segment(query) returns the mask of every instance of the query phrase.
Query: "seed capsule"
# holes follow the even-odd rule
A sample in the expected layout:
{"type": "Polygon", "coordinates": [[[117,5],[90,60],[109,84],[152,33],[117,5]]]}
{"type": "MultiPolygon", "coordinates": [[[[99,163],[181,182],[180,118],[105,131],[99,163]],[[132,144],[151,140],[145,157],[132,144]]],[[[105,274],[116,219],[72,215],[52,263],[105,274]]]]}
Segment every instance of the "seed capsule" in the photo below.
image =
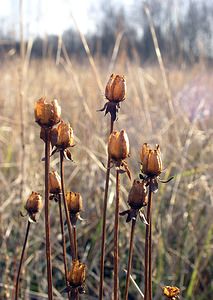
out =
{"type": "Polygon", "coordinates": [[[78,260],[73,260],[72,263],[71,269],[69,273],[68,274],[68,282],[69,282],[71,287],[76,288],[81,286],[84,284],[86,277],[86,265],[82,263],[78,260]]]}
{"type": "Polygon", "coordinates": [[[60,147],[61,148],[65,149],[74,145],[73,129],[71,127],[69,123],[66,123],[62,121],[58,126],[57,129],[57,141],[56,146],[60,147]]]}
{"type": "Polygon", "coordinates": [[[144,144],[143,145],[141,151],[141,161],[143,169],[142,170],[143,173],[149,176],[158,176],[162,171],[162,162],[160,149],[159,145],[157,145],[155,150],[151,149],[146,143],[144,144]]]}
{"type": "Polygon", "coordinates": [[[127,135],[125,131],[123,130],[119,131],[121,132],[116,131],[112,132],[110,136],[109,135],[108,148],[108,152],[112,159],[117,160],[122,160],[128,157],[129,153],[129,140],[127,135]]]}
{"type": "Polygon", "coordinates": [[[59,194],[61,191],[61,178],[58,173],[59,172],[53,171],[49,173],[49,181],[50,193],[53,194],[59,194]]]}
{"type": "Polygon", "coordinates": [[[27,201],[25,205],[25,209],[27,210],[28,214],[33,221],[35,221],[35,218],[36,214],[40,212],[42,208],[42,198],[40,194],[36,192],[32,192],[27,201]]]}
{"type": "Polygon", "coordinates": [[[126,82],[124,76],[123,76],[112,74],[106,86],[105,92],[105,96],[109,101],[120,102],[125,100],[126,90],[126,82]]]}
{"type": "Polygon", "coordinates": [[[172,286],[164,286],[163,288],[162,286],[163,294],[169,299],[175,299],[180,293],[180,289],[176,287],[172,286]]]}
{"type": "Polygon", "coordinates": [[[128,203],[131,208],[135,209],[139,209],[147,205],[148,200],[147,197],[147,188],[144,182],[143,181],[141,182],[138,180],[134,180],[132,187],[129,193],[128,199],[128,203]]]}
{"type": "Polygon", "coordinates": [[[68,209],[71,215],[72,214],[77,214],[81,211],[83,206],[82,202],[82,198],[80,193],[71,192],[67,192],[66,194],[66,198],[68,209]]]}
{"type": "Polygon", "coordinates": [[[57,100],[56,99],[50,102],[46,101],[46,99],[44,98],[40,98],[35,104],[34,112],[35,116],[35,120],[40,126],[45,127],[51,127],[59,123],[61,115],[61,108],[58,104],[57,100]]]}

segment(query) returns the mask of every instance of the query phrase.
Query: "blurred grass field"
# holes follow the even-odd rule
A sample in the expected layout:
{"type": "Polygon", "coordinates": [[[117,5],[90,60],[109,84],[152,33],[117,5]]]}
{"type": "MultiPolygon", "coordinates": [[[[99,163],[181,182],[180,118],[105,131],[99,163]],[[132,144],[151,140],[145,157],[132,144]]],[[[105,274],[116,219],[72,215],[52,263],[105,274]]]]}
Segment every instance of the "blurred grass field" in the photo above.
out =
{"type": "MultiPolygon", "coordinates": [[[[162,299],[161,285],[176,285],[182,289],[182,299],[203,300],[211,299],[213,292],[213,245],[212,235],[213,231],[212,214],[213,210],[212,169],[212,101],[213,83],[212,70],[203,64],[179,68],[166,64],[167,87],[158,64],[141,66],[137,59],[131,61],[121,52],[113,67],[113,72],[125,75],[127,83],[127,96],[121,107],[118,120],[115,125],[116,129],[125,129],[130,139],[131,155],[128,162],[133,178],[137,177],[140,170],[139,155],[140,148],[143,143],[160,144],[162,151],[165,170],[163,178],[174,176],[174,180],[167,184],[161,184],[158,194],[154,196],[153,209],[153,276],[154,300],[162,299]]],[[[105,170],[102,163],[106,163],[106,144],[110,118],[97,111],[105,103],[104,88],[112,70],[110,61],[96,57],[92,66],[85,57],[81,62],[75,57],[69,57],[62,55],[58,64],[52,59],[28,60],[22,73],[23,63],[15,56],[9,57],[1,63],[0,94],[0,182],[1,189],[0,204],[0,299],[13,299],[15,277],[27,220],[21,217],[20,213],[28,196],[32,190],[40,192],[44,197],[44,166],[41,160],[44,154],[44,145],[39,136],[39,128],[34,121],[34,102],[42,96],[58,99],[61,106],[63,119],[70,122],[75,134],[76,145],[72,150],[74,163],[65,162],[66,189],[81,192],[84,200],[83,222],[79,223],[78,228],[79,255],[88,268],[86,294],[79,297],[83,299],[98,299],[100,253],[101,217],[105,176],[105,170]],[[24,125],[24,159],[21,139],[21,124],[24,125]],[[20,117],[20,100],[23,101],[23,123],[20,117]],[[20,200],[20,192],[22,185],[22,175],[24,180],[22,197],[20,200]],[[25,168],[21,172],[22,162],[25,168]]],[[[47,286],[46,277],[44,222],[44,212],[42,212],[37,225],[33,224],[24,265],[21,283],[22,299],[47,299],[47,286]]],[[[59,292],[64,287],[62,252],[58,208],[56,202],[51,202],[51,231],[54,291],[55,299],[63,299],[59,292]]],[[[110,185],[107,218],[107,237],[105,278],[106,282],[104,299],[111,299],[113,273],[113,235],[115,179],[112,171],[110,185]]],[[[138,220],[136,231],[132,275],[139,288],[143,291],[144,247],[145,225],[138,220]]],[[[130,229],[124,218],[120,218],[120,289],[124,291],[130,229]]],[[[127,176],[122,175],[122,200],[120,210],[127,209],[127,197],[131,184],[127,176]]],[[[140,293],[131,281],[129,299],[141,299],[140,293]]],[[[56,170],[59,166],[59,158],[54,155],[50,166],[56,170]]]]}

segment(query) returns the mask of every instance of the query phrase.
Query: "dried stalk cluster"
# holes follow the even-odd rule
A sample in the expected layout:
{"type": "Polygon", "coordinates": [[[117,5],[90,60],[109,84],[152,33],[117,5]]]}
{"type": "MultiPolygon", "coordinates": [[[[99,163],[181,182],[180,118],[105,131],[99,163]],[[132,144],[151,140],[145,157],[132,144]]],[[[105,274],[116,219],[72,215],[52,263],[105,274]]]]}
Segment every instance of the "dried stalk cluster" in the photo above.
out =
{"type": "MultiPolygon", "coordinates": [[[[116,175],[115,198],[114,233],[114,260],[113,264],[114,272],[114,278],[113,299],[118,300],[120,296],[119,283],[119,214],[126,217],[126,222],[131,222],[131,228],[128,263],[124,296],[125,300],[128,299],[133,252],[135,228],[138,217],[138,215],[146,227],[145,242],[144,275],[144,300],[152,300],[152,203],[153,193],[157,192],[159,182],[169,182],[160,180],[160,175],[163,169],[160,148],[158,144],[154,150],[146,142],[142,147],[140,152],[141,166],[141,171],[138,178],[133,181],[128,197],[128,201],[129,209],[119,213],[120,199],[120,175],[126,173],[131,181],[131,174],[126,160],[130,154],[130,146],[127,134],[124,130],[118,131],[114,129],[114,123],[118,116],[120,105],[126,98],[126,82],[123,76],[112,74],[106,86],[105,92],[105,96],[108,101],[100,111],[105,111],[105,115],[109,112],[111,117],[108,141],[108,153],[102,218],[103,216],[101,242],[100,278],[99,295],[99,300],[104,299],[104,272],[106,232],[107,207],[110,170],[114,167],[116,175]]],[[[40,98],[35,105],[35,120],[41,128],[40,137],[45,142],[45,222],[48,299],[53,299],[52,268],[51,245],[50,240],[51,229],[49,219],[49,210],[50,200],[55,200],[58,204],[59,209],[60,227],[62,238],[62,246],[64,270],[64,277],[66,286],[62,292],[67,292],[68,299],[78,299],[78,294],[85,293],[86,265],[79,260],[77,240],[77,221],[81,219],[80,214],[83,208],[83,201],[80,193],[71,191],[66,192],[64,178],[64,159],[72,161],[72,157],[70,147],[74,147],[74,139],[73,130],[70,124],[61,120],[61,108],[56,100],[48,101],[44,98],[40,98]],[[50,164],[51,156],[59,152],[60,170],[60,174],[55,170],[50,171],[50,164]],[[68,248],[65,233],[64,223],[68,229],[69,239],[69,243],[72,261],[68,262],[66,252],[68,248]]],[[[36,222],[36,218],[42,207],[42,196],[38,193],[32,192],[25,205],[25,209],[29,218],[20,263],[16,283],[16,299],[18,299],[19,291],[19,280],[31,221],[36,222]]],[[[177,299],[180,293],[179,288],[166,286],[162,288],[164,296],[172,300],[177,299]]]]}

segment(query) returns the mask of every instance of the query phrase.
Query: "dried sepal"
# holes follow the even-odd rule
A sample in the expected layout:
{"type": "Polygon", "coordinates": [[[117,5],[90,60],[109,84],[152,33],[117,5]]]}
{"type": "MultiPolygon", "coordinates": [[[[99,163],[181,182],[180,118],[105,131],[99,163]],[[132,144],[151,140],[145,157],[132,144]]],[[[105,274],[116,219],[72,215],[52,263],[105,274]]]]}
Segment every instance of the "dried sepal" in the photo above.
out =
{"type": "Polygon", "coordinates": [[[135,209],[139,209],[147,205],[148,201],[147,194],[148,193],[145,181],[134,180],[133,184],[130,190],[128,197],[128,203],[131,208],[135,209]]]}
{"type": "Polygon", "coordinates": [[[36,216],[41,210],[43,205],[42,202],[42,198],[40,194],[36,192],[32,192],[30,196],[28,198],[24,207],[25,208],[30,219],[36,222],[36,216]]]}

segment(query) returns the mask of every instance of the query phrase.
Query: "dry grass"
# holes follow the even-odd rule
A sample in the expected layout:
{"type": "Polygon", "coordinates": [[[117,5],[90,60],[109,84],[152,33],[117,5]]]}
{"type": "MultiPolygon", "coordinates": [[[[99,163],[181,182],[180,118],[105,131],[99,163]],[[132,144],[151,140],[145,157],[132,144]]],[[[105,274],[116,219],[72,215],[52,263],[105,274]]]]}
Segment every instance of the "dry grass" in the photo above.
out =
{"type": "MultiPolygon", "coordinates": [[[[206,107],[210,107],[210,99],[213,83],[210,71],[201,66],[185,69],[170,68],[167,73],[175,114],[171,116],[161,72],[158,66],[140,67],[138,63],[129,62],[122,54],[115,65],[114,72],[126,75],[128,91],[127,100],[123,103],[118,122],[114,126],[126,129],[130,140],[131,148],[130,168],[135,178],[139,171],[139,149],[143,142],[159,143],[164,157],[165,178],[175,174],[175,179],[169,184],[160,186],[160,190],[153,202],[153,257],[154,299],[162,299],[160,285],[173,284],[181,287],[183,299],[209,299],[213,292],[212,280],[213,276],[212,235],[213,231],[212,220],[213,191],[211,186],[212,160],[212,122],[209,117],[200,117],[206,107]],[[190,111],[192,103],[196,103],[194,116],[190,116],[190,111]]],[[[100,249],[101,217],[105,171],[102,162],[106,163],[106,142],[108,118],[95,111],[104,104],[104,97],[99,88],[100,83],[104,86],[109,75],[108,70],[109,62],[95,60],[96,78],[87,60],[79,63],[74,57],[71,61],[62,59],[58,67],[52,60],[31,61],[24,75],[25,162],[25,182],[23,199],[19,199],[21,178],[21,146],[20,135],[21,121],[19,117],[19,83],[18,60],[14,58],[4,62],[1,66],[0,97],[0,182],[1,190],[0,207],[0,299],[12,299],[15,274],[17,267],[17,260],[20,255],[26,221],[20,217],[19,212],[29,193],[33,190],[44,193],[43,181],[43,143],[39,139],[39,129],[34,122],[33,110],[34,102],[43,95],[57,98],[62,106],[63,118],[71,123],[75,133],[77,143],[73,150],[74,163],[66,162],[65,172],[67,188],[82,193],[84,201],[84,222],[80,224],[78,229],[79,255],[88,266],[87,290],[88,295],[81,297],[87,299],[98,299],[100,249]]],[[[46,292],[47,287],[44,255],[45,251],[44,218],[43,212],[37,225],[32,225],[26,259],[23,269],[22,292],[23,299],[46,299],[46,292]]],[[[55,299],[62,299],[59,292],[63,285],[63,265],[58,210],[57,203],[51,202],[51,211],[53,275],[55,299]]],[[[115,174],[112,174],[109,195],[107,230],[106,295],[103,299],[110,299],[112,290],[113,228],[115,174]]],[[[132,275],[139,288],[143,291],[143,282],[144,238],[145,226],[141,223],[136,228],[132,275]]],[[[120,221],[120,278],[121,290],[124,291],[130,228],[123,217],[120,221]]],[[[123,179],[121,209],[126,207],[127,194],[131,185],[127,179],[123,179]]],[[[129,299],[141,299],[141,295],[131,282],[129,299]]],[[[58,168],[58,158],[54,157],[51,164],[53,168],[58,168]]]]}

